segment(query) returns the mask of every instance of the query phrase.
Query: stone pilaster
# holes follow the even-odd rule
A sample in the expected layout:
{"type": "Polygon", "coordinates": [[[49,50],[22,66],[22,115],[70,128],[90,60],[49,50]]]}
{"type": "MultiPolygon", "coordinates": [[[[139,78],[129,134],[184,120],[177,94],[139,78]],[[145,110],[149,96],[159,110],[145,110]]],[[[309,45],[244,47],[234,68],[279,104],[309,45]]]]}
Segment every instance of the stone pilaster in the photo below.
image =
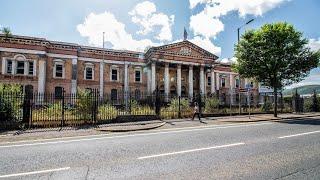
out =
{"type": "Polygon", "coordinates": [[[42,94],[45,93],[45,89],[46,75],[46,61],[42,60],[39,60],[39,67],[38,82],[38,93],[42,94]]]}
{"type": "Polygon", "coordinates": [[[212,68],[211,71],[211,91],[212,95],[214,93],[216,93],[216,89],[215,84],[216,83],[215,80],[215,75],[214,68],[212,68]]]}
{"type": "Polygon", "coordinates": [[[100,74],[99,72],[100,76],[99,83],[99,87],[100,97],[103,97],[104,91],[104,62],[100,62],[100,69],[99,67],[100,74]]]}
{"type": "Polygon", "coordinates": [[[71,94],[76,94],[77,92],[77,63],[78,59],[77,58],[73,58],[75,59],[72,59],[72,69],[71,73],[72,72],[71,87],[71,94]]]}
{"type": "Polygon", "coordinates": [[[152,62],[151,67],[151,92],[153,93],[155,91],[156,87],[156,66],[155,62],[152,62]]]}
{"type": "Polygon", "coordinates": [[[189,74],[188,79],[189,77],[189,84],[188,82],[189,86],[189,98],[193,98],[193,67],[191,64],[189,67],[189,74]]]}
{"type": "Polygon", "coordinates": [[[204,66],[202,65],[200,65],[200,84],[199,82],[200,86],[200,94],[202,94],[202,96],[205,92],[205,86],[204,81],[205,83],[204,77],[205,79],[204,72],[204,66]]]}
{"type": "Polygon", "coordinates": [[[169,70],[169,63],[167,63],[165,64],[164,75],[164,87],[165,95],[168,96],[169,94],[169,89],[170,83],[169,85],[170,81],[169,83],[170,79],[169,70]]]}
{"type": "Polygon", "coordinates": [[[181,96],[181,64],[178,64],[177,67],[177,95],[180,96],[181,96]]]}

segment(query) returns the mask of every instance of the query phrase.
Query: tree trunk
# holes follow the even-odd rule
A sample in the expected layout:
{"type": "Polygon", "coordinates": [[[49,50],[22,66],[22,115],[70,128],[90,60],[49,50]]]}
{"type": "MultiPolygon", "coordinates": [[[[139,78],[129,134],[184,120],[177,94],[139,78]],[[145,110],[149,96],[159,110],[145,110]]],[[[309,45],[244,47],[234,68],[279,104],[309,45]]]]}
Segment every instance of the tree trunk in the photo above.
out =
{"type": "Polygon", "coordinates": [[[274,88],[274,117],[277,117],[277,105],[278,107],[277,98],[277,88],[274,88]]]}

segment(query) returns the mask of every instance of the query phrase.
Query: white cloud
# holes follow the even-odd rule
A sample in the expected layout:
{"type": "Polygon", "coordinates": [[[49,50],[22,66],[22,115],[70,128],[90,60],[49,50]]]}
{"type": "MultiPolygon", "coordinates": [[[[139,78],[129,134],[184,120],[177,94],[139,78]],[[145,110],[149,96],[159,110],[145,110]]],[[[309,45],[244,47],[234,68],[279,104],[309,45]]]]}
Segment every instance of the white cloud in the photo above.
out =
{"type": "Polygon", "coordinates": [[[159,45],[148,39],[137,40],[133,39],[132,35],[128,33],[125,29],[125,24],[117,20],[113,14],[108,12],[103,13],[99,14],[92,13],[88,15],[83,23],[78,25],[77,28],[81,35],[88,38],[89,44],[101,47],[102,45],[102,33],[105,32],[105,42],[108,42],[112,44],[112,48],[117,49],[122,49],[142,51],[148,46],[152,46],[159,45]]]}
{"type": "Polygon", "coordinates": [[[172,39],[172,33],[171,28],[174,23],[174,20],[175,16],[173,15],[168,16],[168,15],[161,13],[157,13],[156,7],[155,4],[149,1],[144,1],[144,2],[137,4],[132,11],[128,12],[130,13],[128,14],[132,16],[132,22],[136,23],[142,27],[142,29],[137,32],[137,34],[146,35],[149,33],[154,32],[160,32],[154,37],[158,40],[163,41],[171,41],[172,39]],[[159,31],[158,27],[160,27],[159,31]]]}
{"type": "Polygon", "coordinates": [[[237,11],[242,18],[246,15],[251,15],[260,16],[266,12],[278,6],[282,3],[289,0],[189,0],[190,6],[191,9],[195,8],[199,3],[205,5],[204,9],[197,14],[191,16],[190,21],[190,27],[196,35],[200,35],[209,38],[214,38],[218,34],[224,30],[224,26],[220,19],[223,16],[227,14],[232,11],[237,11]]]}
{"type": "Polygon", "coordinates": [[[218,60],[220,62],[226,64],[232,64],[236,62],[238,60],[234,57],[230,58],[225,58],[218,60]]]}
{"type": "Polygon", "coordinates": [[[195,38],[188,40],[191,42],[208,51],[218,56],[220,56],[221,52],[221,47],[219,47],[215,46],[209,38],[205,38],[198,36],[193,37],[195,38]]]}
{"type": "Polygon", "coordinates": [[[155,4],[149,1],[144,1],[144,2],[137,4],[131,12],[128,13],[132,15],[137,15],[144,16],[144,17],[156,12],[156,8],[155,4]]]}
{"type": "Polygon", "coordinates": [[[208,11],[203,11],[199,13],[199,14],[191,16],[190,19],[190,26],[194,33],[194,35],[201,35],[207,38],[211,38],[216,36],[219,33],[224,30],[224,25],[219,19],[210,17],[207,12],[208,11]]]}
{"type": "Polygon", "coordinates": [[[315,51],[320,50],[320,38],[317,39],[319,40],[314,39],[310,39],[308,45],[312,51],[315,51]]]}

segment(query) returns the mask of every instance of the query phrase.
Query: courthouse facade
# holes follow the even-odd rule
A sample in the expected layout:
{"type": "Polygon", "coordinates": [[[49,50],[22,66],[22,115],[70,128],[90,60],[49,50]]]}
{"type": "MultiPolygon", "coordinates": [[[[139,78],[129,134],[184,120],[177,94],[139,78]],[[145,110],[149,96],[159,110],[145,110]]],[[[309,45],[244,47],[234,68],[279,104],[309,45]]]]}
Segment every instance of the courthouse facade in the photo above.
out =
{"type": "Polygon", "coordinates": [[[174,95],[192,97],[196,94],[200,93],[206,95],[215,93],[236,95],[237,89],[242,88],[249,84],[253,87],[253,91],[257,93],[257,84],[246,79],[239,80],[238,74],[232,71],[230,65],[219,63],[217,56],[186,40],[171,44],[155,47],[151,47],[146,53],[120,50],[114,50],[83,46],[77,44],[53,41],[40,38],[17,36],[6,37],[0,34],[0,83],[14,83],[21,84],[25,91],[35,91],[41,93],[59,93],[64,90],[67,93],[76,93],[78,88],[83,88],[98,89],[100,94],[117,94],[120,92],[133,92],[137,94],[151,94],[158,87],[161,92],[167,95],[174,95]]]}

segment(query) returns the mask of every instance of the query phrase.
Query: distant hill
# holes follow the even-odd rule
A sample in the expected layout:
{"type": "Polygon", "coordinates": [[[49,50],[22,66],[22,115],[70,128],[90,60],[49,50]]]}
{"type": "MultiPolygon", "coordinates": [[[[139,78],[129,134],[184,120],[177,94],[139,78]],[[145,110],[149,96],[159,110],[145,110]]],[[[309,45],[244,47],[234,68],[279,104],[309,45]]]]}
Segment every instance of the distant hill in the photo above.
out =
{"type": "Polygon", "coordinates": [[[313,94],[313,91],[316,90],[316,93],[319,94],[320,94],[320,85],[307,85],[305,86],[301,86],[296,88],[288,89],[284,90],[283,93],[284,97],[286,95],[290,95],[295,93],[296,89],[298,90],[298,94],[302,95],[313,94]]]}

